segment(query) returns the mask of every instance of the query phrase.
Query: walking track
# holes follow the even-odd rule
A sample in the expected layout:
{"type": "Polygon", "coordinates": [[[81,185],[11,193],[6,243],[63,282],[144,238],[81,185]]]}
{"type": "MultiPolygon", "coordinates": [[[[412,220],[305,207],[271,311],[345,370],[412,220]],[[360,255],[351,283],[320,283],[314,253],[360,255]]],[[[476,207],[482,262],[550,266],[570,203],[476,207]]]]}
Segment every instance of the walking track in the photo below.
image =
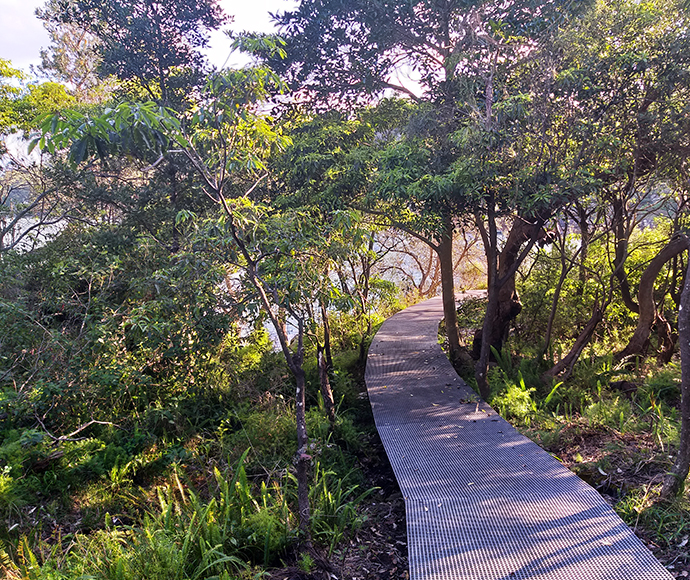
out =
{"type": "Polygon", "coordinates": [[[476,396],[457,375],[437,342],[437,326],[443,314],[440,297],[411,307],[387,320],[381,327],[370,347],[365,379],[377,427],[405,499],[411,580],[666,580],[672,577],[596,492],[529,439],[522,436],[476,396]]]}

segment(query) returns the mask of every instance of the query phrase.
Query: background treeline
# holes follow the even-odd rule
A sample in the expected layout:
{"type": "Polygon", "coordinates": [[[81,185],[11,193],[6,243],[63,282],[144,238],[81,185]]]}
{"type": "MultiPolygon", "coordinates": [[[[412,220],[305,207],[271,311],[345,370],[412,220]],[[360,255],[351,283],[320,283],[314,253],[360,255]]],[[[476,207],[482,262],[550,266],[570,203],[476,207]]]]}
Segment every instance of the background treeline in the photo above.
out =
{"type": "Polygon", "coordinates": [[[293,11],[276,16],[281,37],[230,32],[228,43],[252,59],[243,69],[215,70],[203,58],[208,32],[230,23],[215,1],[50,1],[38,13],[52,36],[36,81],[0,59],[0,126],[6,138],[0,188],[0,536],[5,574],[33,578],[250,578],[282,563],[300,563],[304,576],[315,571],[317,554],[343,554],[363,518],[356,504],[373,492],[369,466],[377,454],[362,378],[368,343],[381,320],[413,299],[440,294],[444,297],[444,339],[451,359],[482,396],[617,499],[620,513],[665,548],[678,547],[687,528],[685,498],[651,504],[660,483],[665,497],[676,496],[687,473],[690,408],[681,414],[679,336],[690,329],[678,314],[686,285],[690,59],[687,5],[673,1],[560,2],[302,1],[293,11]],[[486,288],[486,298],[455,305],[456,290],[486,288]],[[598,436],[598,452],[582,453],[589,436],[598,436]]]}

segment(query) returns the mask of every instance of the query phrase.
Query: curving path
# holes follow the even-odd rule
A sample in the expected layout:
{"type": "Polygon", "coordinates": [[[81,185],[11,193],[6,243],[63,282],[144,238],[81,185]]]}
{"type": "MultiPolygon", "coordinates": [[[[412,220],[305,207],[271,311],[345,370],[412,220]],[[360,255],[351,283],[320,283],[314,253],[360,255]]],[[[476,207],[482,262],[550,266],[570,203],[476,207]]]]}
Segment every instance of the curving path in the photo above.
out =
{"type": "Polygon", "coordinates": [[[596,492],[545,451],[521,435],[491,409],[458,377],[436,340],[438,324],[443,315],[440,297],[410,307],[384,322],[370,347],[365,378],[377,427],[406,502],[410,578],[414,580],[668,580],[672,577],[596,492]]]}

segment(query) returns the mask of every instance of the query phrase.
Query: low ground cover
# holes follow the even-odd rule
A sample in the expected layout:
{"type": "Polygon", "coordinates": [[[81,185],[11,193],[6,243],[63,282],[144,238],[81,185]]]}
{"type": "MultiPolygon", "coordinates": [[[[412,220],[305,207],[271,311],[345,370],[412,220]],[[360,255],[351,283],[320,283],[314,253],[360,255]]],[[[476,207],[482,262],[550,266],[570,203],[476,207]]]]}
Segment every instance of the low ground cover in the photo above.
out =
{"type": "MultiPolygon", "coordinates": [[[[489,403],[518,429],[594,487],[676,577],[688,577],[690,573],[690,504],[686,493],[672,500],[660,500],[659,493],[663,477],[671,468],[678,446],[679,431],[680,371],[677,359],[660,366],[653,360],[635,365],[614,362],[611,353],[604,353],[600,344],[592,346],[567,380],[545,383],[540,375],[547,366],[532,355],[533,351],[514,338],[500,353],[495,352],[489,375],[492,393],[489,403]]],[[[464,327],[464,346],[471,351],[474,330],[480,326],[484,307],[482,299],[465,301],[459,308],[460,325],[464,327]]],[[[469,384],[474,382],[473,369],[459,366],[458,371],[469,384]]]]}

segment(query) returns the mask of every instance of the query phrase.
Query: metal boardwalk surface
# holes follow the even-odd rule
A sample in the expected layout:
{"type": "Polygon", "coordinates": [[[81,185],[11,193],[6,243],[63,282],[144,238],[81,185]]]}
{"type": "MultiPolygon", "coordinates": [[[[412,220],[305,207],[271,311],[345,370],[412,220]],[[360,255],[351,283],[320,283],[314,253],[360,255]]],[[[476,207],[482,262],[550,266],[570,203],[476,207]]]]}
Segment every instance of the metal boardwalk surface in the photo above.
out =
{"type": "Polygon", "coordinates": [[[370,346],[365,378],[376,424],[406,502],[410,580],[669,580],[671,576],[596,492],[545,451],[521,435],[476,396],[457,375],[437,342],[437,326],[443,314],[440,297],[410,307],[384,323],[370,346]]]}

